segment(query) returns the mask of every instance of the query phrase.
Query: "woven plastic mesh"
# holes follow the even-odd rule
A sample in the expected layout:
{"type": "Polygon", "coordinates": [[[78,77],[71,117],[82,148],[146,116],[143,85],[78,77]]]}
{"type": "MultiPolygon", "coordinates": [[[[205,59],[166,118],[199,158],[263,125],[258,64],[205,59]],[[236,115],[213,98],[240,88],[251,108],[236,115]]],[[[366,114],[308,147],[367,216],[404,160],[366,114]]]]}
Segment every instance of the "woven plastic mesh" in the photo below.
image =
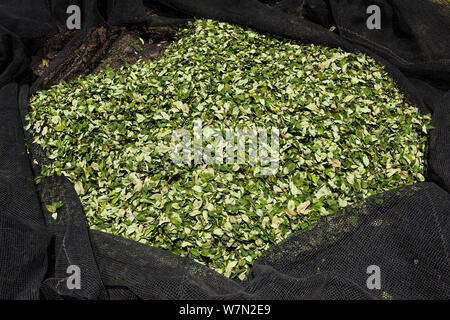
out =
{"type": "Polygon", "coordinates": [[[450,15],[448,7],[423,0],[379,0],[303,1],[297,0],[271,1],[203,0],[103,1],[27,0],[18,5],[12,0],[5,0],[0,3],[0,137],[0,299],[339,299],[449,299],[449,254],[448,247],[450,200],[450,41],[448,33],[450,15]],[[72,185],[63,177],[48,177],[36,187],[33,181],[38,169],[32,165],[32,160],[47,161],[44,152],[33,143],[29,135],[25,146],[23,126],[29,95],[40,87],[44,79],[89,35],[89,26],[104,25],[108,27],[121,24],[171,25],[178,24],[195,17],[207,17],[251,27],[258,30],[302,41],[366,52],[382,63],[412,101],[424,112],[432,114],[432,124],[435,128],[430,132],[427,181],[373,196],[320,221],[266,251],[255,263],[248,278],[243,281],[231,280],[187,258],[180,257],[163,250],[97,231],[88,229],[80,202],[72,185]],[[64,29],[65,10],[69,4],[79,4],[86,13],[83,22],[84,28],[69,42],[46,73],[35,82],[31,82],[29,62],[37,54],[41,37],[64,29]],[[372,33],[365,27],[366,9],[372,3],[382,8],[383,29],[372,33]],[[68,265],[79,265],[82,276],[82,288],[70,291],[65,284],[68,265]],[[366,285],[367,269],[371,265],[378,265],[382,272],[382,290],[369,290],[366,285]],[[65,205],[59,209],[57,221],[44,218],[41,203],[62,199],[65,205]],[[337,27],[334,32],[328,31],[331,26],[337,27]]]}

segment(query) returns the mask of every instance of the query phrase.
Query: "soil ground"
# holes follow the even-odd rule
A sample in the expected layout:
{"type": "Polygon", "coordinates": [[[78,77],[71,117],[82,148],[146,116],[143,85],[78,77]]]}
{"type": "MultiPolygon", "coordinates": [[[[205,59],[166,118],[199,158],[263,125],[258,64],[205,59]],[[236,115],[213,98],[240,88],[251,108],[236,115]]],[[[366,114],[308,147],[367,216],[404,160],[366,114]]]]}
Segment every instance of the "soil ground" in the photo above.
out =
{"type": "Polygon", "coordinates": [[[125,27],[107,28],[102,26],[90,29],[88,35],[82,43],[70,52],[64,52],[64,48],[72,41],[76,41],[77,31],[67,31],[52,35],[42,40],[43,44],[42,55],[32,67],[34,80],[38,80],[37,90],[44,89],[61,81],[70,82],[81,76],[98,72],[108,65],[113,68],[118,68],[126,64],[132,64],[140,59],[145,60],[156,59],[160,57],[169,43],[173,40],[176,33],[180,27],[125,27]]]}

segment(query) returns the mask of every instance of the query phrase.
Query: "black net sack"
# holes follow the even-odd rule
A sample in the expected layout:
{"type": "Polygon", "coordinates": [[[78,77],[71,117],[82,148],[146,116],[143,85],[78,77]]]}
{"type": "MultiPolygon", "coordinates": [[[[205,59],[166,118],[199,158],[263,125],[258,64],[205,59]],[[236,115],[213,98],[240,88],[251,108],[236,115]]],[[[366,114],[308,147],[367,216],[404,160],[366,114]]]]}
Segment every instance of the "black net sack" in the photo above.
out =
{"type": "Polygon", "coordinates": [[[449,299],[449,269],[450,159],[450,10],[447,1],[408,0],[346,1],[305,0],[259,1],[202,0],[105,1],[21,1],[19,6],[16,1],[4,0],[0,3],[0,170],[0,298],[7,299],[449,299]],[[291,39],[367,53],[383,65],[413,103],[424,113],[431,113],[433,129],[429,135],[428,158],[428,173],[424,182],[375,195],[326,217],[267,250],[254,264],[248,277],[243,281],[229,279],[193,261],[153,247],[88,228],[80,201],[72,185],[66,178],[57,176],[45,179],[36,187],[34,179],[38,172],[32,161],[47,162],[45,154],[23,130],[30,94],[67,76],[76,76],[77,52],[89,50],[88,41],[95,37],[100,48],[117,37],[120,26],[171,27],[196,18],[210,18],[241,25],[291,39]],[[38,77],[33,77],[30,66],[42,53],[42,38],[66,31],[66,8],[76,3],[83,11],[82,29],[67,35],[49,67],[38,77]],[[382,30],[369,30],[366,24],[368,7],[375,4],[381,8],[382,30]],[[81,289],[67,287],[68,266],[79,266],[81,277],[81,289]],[[371,266],[377,266],[381,272],[381,288],[372,290],[367,287],[368,272],[371,266]],[[43,204],[62,199],[65,205],[58,210],[58,219],[54,220],[45,215],[43,204]],[[93,33],[93,27],[104,26],[103,33],[93,33]]]}

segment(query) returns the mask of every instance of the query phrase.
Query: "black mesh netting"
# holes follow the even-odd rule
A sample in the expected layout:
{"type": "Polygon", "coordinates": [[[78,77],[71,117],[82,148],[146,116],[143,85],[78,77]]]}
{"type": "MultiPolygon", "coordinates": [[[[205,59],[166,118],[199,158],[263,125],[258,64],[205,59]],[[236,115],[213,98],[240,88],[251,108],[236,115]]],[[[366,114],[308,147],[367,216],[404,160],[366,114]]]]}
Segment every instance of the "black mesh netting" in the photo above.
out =
{"type": "MultiPolygon", "coordinates": [[[[227,0],[106,0],[100,1],[38,0],[19,1],[1,0],[0,8],[0,299],[55,299],[68,298],[91,299],[319,299],[449,299],[448,246],[450,202],[450,11],[443,0],[438,4],[429,1],[395,0],[347,0],[331,1],[319,0],[249,1],[227,0]],[[255,263],[246,281],[231,280],[189,259],[119,237],[88,229],[80,202],[71,184],[62,177],[47,178],[36,187],[33,180],[36,173],[24,142],[23,121],[29,97],[72,51],[85,41],[92,26],[103,25],[107,28],[122,25],[170,26],[179,24],[196,17],[207,17],[247,26],[293,39],[366,52],[383,64],[415,105],[423,111],[432,113],[432,125],[436,128],[430,133],[427,181],[373,196],[320,221],[268,250],[255,263]],[[65,29],[66,7],[71,4],[79,4],[83,11],[83,28],[70,39],[45,73],[33,82],[30,63],[39,50],[42,37],[65,29]],[[378,5],[382,11],[382,30],[368,30],[366,26],[366,8],[372,4],[378,5]],[[65,281],[69,264],[81,267],[82,287],[78,290],[68,290],[65,281]],[[62,200],[65,205],[59,209],[58,221],[46,220],[41,205],[46,200],[62,200]],[[371,265],[380,266],[382,286],[381,290],[369,290],[366,285],[367,269],[371,265]],[[328,30],[332,26],[336,27],[334,32],[328,30]]],[[[32,157],[43,159],[45,155],[35,145],[28,145],[32,157]]]]}

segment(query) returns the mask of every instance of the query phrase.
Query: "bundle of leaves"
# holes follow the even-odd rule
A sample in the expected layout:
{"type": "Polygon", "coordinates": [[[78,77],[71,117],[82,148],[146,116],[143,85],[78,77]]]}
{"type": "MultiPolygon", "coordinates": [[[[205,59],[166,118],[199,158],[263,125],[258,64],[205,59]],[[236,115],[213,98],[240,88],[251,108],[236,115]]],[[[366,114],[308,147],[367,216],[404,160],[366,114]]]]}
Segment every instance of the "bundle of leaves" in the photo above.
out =
{"type": "MultiPolygon", "coordinates": [[[[368,56],[312,45],[305,45],[257,33],[251,30],[210,20],[197,20],[181,31],[160,60],[137,63],[114,70],[108,68],[97,74],[78,79],[71,84],[61,83],[32,97],[27,128],[35,137],[34,141],[45,149],[51,164],[42,165],[42,176],[65,175],[73,182],[91,227],[166,249],[208,265],[226,276],[243,278],[253,262],[264,250],[289,236],[292,232],[306,227],[320,218],[371,195],[424,180],[426,136],[431,117],[419,113],[400,92],[383,68],[368,56]],[[201,120],[204,126],[216,128],[278,128],[280,133],[279,168],[275,174],[262,176],[260,164],[178,164],[171,161],[170,132],[183,128],[192,131],[194,120],[201,120]]],[[[49,211],[56,212],[56,207],[48,204],[49,211]]]]}

